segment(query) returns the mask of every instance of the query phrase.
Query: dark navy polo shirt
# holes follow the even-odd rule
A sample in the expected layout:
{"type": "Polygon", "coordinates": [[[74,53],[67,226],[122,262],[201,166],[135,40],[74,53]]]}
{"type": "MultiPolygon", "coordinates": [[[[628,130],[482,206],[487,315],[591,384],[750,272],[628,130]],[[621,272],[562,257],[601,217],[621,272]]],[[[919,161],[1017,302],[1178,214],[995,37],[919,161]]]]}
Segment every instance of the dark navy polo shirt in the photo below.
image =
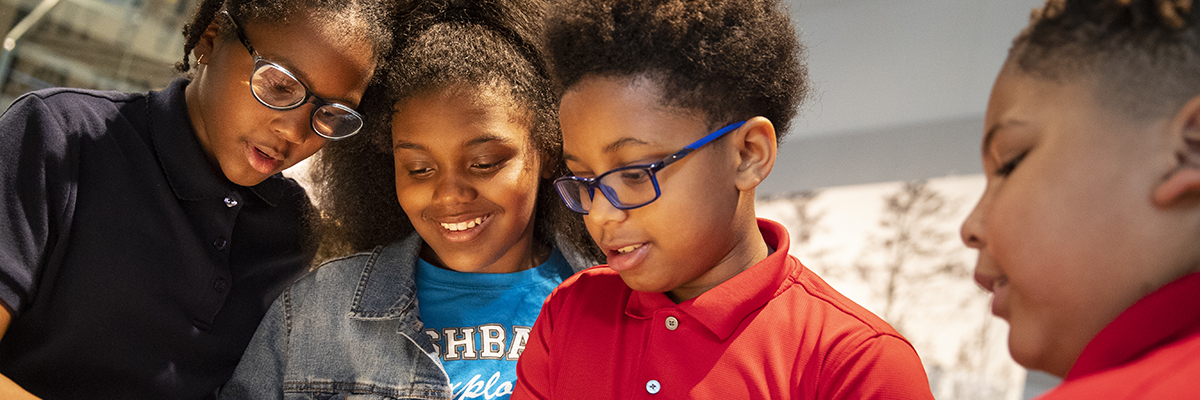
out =
{"type": "Polygon", "coordinates": [[[162,92],[133,94],[53,88],[19,97],[0,120],[0,299],[12,310],[13,320],[0,341],[0,372],[34,394],[47,398],[90,398],[185,399],[210,397],[230,376],[272,300],[310,264],[313,253],[302,217],[312,207],[302,187],[279,174],[252,188],[232,184],[207,158],[190,124],[184,100],[185,80],[177,80],[162,92]]]}

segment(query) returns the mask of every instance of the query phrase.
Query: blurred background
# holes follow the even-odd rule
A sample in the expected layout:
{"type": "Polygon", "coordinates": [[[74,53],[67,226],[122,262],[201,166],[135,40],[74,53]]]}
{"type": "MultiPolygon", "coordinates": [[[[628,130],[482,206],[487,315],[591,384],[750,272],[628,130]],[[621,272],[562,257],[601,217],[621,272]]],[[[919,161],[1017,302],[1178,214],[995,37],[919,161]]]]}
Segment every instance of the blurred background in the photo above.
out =
{"type": "MultiPolygon", "coordinates": [[[[792,233],[794,255],[841,291],[894,324],[918,348],[937,399],[1029,399],[1058,383],[1054,377],[1020,368],[1007,356],[1007,323],[989,315],[988,296],[970,279],[976,253],[959,243],[957,228],[984,189],[978,151],[987,99],[1012,37],[1026,25],[1030,11],[1043,0],[786,0],[799,36],[808,48],[807,57],[814,95],[804,106],[786,138],[771,177],[760,186],[759,214],[783,222],[792,233]]],[[[0,57],[0,107],[6,107],[23,92],[57,86],[133,91],[162,89],[174,77],[172,65],[182,58],[182,25],[189,20],[197,0],[0,0],[0,31],[6,32],[0,57]]],[[[304,164],[285,172],[303,180],[304,164]]]]}

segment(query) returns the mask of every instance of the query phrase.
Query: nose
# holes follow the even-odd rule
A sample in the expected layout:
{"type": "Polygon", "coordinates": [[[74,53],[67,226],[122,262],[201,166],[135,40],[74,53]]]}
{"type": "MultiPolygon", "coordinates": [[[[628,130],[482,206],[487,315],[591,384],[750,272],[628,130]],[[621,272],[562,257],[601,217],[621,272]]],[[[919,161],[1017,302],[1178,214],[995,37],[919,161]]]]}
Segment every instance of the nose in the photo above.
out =
{"type": "Polygon", "coordinates": [[[437,184],[434,189],[433,202],[440,205],[453,205],[465,203],[472,201],[475,197],[477,192],[473,188],[468,180],[455,171],[446,171],[439,174],[437,184]]]}
{"type": "Polygon", "coordinates": [[[983,210],[986,204],[986,192],[984,197],[982,197],[964,221],[960,229],[960,238],[967,247],[974,249],[980,249],[984,246],[983,231],[984,231],[983,210]]]}
{"type": "Polygon", "coordinates": [[[276,135],[290,143],[297,144],[302,144],[308,139],[310,135],[315,135],[312,129],[310,116],[314,110],[315,105],[307,104],[296,109],[285,111],[276,111],[280,114],[272,123],[272,130],[276,135]]]}
{"type": "Polygon", "coordinates": [[[602,225],[606,223],[617,222],[623,221],[627,215],[627,211],[618,209],[608,200],[601,190],[596,190],[591,203],[591,208],[586,216],[586,218],[596,225],[602,225]]]}

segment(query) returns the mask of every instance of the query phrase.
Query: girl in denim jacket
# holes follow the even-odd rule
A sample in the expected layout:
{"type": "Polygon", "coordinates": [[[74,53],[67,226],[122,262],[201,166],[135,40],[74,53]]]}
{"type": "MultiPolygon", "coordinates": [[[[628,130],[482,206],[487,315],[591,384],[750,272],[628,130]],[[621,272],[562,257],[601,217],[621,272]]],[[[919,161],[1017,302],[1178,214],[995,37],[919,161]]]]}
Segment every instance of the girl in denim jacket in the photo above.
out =
{"type": "Polygon", "coordinates": [[[338,398],[351,395],[396,398],[472,398],[507,399],[515,383],[515,364],[545,297],[567,276],[601,259],[580,220],[564,208],[547,179],[565,174],[554,99],[535,39],[542,3],[526,0],[425,5],[396,28],[397,49],[364,98],[363,107],[392,115],[389,121],[373,121],[360,139],[328,144],[312,168],[321,213],[311,218],[323,234],[322,255],[351,254],[329,260],[291,286],[274,302],[230,381],[222,391],[221,398],[338,398]]]}

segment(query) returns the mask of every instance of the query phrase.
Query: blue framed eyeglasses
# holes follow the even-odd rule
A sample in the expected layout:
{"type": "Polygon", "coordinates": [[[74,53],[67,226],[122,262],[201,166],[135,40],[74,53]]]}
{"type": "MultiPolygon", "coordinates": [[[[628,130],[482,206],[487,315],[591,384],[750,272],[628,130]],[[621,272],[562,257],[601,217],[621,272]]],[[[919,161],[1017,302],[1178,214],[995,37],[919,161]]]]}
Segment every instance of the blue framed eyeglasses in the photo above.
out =
{"type": "Polygon", "coordinates": [[[622,210],[635,209],[649,204],[661,197],[661,191],[656,176],[657,172],[725,134],[742,126],[746,121],[740,121],[724,127],[686,146],[681,150],[657,162],[650,164],[633,165],[614,169],[593,178],[584,178],[576,176],[565,176],[555,180],[554,185],[568,208],[578,213],[587,214],[591,210],[596,190],[599,189],[607,200],[616,208],[622,210]]]}
{"type": "Polygon", "coordinates": [[[238,38],[254,59],[255,65],[250,80],[251,93],[263,105],[274,110],[285,111],[298,108],[307,103],[314,103],[316,107],[310,117],[312,129],[321,137],[331,140],[339,140],[347,138],[359,132],[364,125],[364,119],[360,114],[345,104],[325,100],[315,95],[290,71],[284,67],[261,57],[250,43],[241,26],[228,12],[220,11],[233,23],[238,38]]]}

